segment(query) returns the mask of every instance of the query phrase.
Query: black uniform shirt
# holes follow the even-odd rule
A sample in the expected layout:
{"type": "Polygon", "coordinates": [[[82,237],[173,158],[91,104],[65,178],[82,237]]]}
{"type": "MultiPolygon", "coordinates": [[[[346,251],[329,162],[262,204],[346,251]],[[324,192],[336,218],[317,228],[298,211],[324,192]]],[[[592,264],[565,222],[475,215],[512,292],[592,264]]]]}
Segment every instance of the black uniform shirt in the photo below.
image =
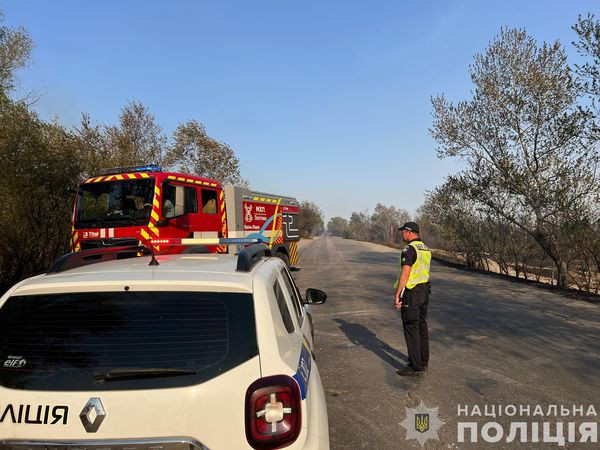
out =
{"type": "Polygon", "coordinates": [[[420,239],[413,239],[408,243],[402,251],[401,258],[401,266],[412,266],[416,262],[417,258],[417,252],[415,248],[409,244],[414,241],[418,241],[420,239]]]}

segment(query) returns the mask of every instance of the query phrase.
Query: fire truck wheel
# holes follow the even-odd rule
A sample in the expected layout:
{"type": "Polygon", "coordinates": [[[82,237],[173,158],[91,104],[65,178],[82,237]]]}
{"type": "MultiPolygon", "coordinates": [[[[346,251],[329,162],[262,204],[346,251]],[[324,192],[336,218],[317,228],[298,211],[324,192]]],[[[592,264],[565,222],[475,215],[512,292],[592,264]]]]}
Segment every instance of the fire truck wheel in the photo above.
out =
{"type": "Polygon", "coordinates": [[[274,255],[277,257],[283,260],[286,265],[287,266],[291,265],[290,264],[289,258],[285,253],[281,252],[278,252],[274,255]]]}

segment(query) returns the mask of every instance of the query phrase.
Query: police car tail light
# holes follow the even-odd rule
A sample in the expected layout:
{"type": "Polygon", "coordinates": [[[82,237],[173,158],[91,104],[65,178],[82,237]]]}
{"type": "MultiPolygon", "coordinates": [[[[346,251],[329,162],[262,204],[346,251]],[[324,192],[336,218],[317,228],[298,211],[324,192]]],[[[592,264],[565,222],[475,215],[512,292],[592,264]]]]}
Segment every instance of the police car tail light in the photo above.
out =
{"type": "Polygon", "coordinates": [[[262,378],[254,382],[248,389],[246,393],[246,434],[249,444],[255,449],[268,449],[279,448],[290,444],[296,440],[301,430],[301,400],[299,386],[293,378],[282,375],[262,378]]]}

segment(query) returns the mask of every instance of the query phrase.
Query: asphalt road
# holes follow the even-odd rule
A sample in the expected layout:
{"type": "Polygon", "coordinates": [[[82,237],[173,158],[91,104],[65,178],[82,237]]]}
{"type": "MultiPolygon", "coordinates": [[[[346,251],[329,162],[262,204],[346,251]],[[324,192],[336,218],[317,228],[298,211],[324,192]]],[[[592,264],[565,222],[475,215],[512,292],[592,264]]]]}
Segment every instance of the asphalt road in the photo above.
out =
{"type": "MultiPolygon", "coordinates": [[[[421,378],[399,377],[395,371],[405,365],[407,353],[402,332],[400,313],[393,308],[394,283],[399,252],[383,246],[331,237],[324,237],[301,243],[299,271],[295,276],[301,290],[311,287],[323,289],[328,293],[327,303],[312,307],[315,316],[317,361],[327,398],[331,445],[333,449],[355,449],[422,448],[416,439],[406,440],[406,429],[399,424],[407,417],[406,408],[416,408],[422,400],[428,408],[437,407],[439,416],[445,423],[438,432],[439,440],[429,439],[424,444],[424,448],[474,448],[483,446],[480,433],[477,444],[458,443],[457,421],[475,421],[480,429],[487,421],[496,421],[506,428],[504,438],[492,448],[557,448],[556,444],[506,443],[510,421],[540,422],[540,437],[543,423],[565,421],[565,439],[567,422],[598,421],[598,417],[457,417],[458,405],[495,405],[531,405],[532,415],[535,405],[542,405],[546,415],[548,405],[578,405],[593,406],[600,413],[600,305],[570,298],[561,293],[533,285],[465,271],[433,262],[431,271],[432,287],[429,310],[431,359],[428,372],[421,378]]],[[[566,447],[597,447],[597,444],[574,444],[566,442],[566,447]]]]}

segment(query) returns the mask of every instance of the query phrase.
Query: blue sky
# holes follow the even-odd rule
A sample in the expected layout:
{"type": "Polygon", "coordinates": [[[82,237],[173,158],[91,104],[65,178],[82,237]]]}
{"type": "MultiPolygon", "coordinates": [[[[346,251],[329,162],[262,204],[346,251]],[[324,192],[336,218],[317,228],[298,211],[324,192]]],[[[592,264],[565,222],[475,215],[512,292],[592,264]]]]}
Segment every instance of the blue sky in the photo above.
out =
{"type": "Polygon", "coordinates": [[[96,1],[0,1],[7,26],[24,26],[35,42],[32,65],[20,73],[22,92],[35,90],[43,94],[35,107],[44,119],[56,118],[65,125],[77,125],[83,111],[99,123],[116,123],[121,108],[129,100],[138,100],[148,106],[168,135],[179,123],[194,118],[205,125],[210,135],[229,144],[241,160],[242,175],[258,190],[291,195],[318,203],[328,218],[337,215],[347,217],[354,211],[372,210],[377,202],[404,208],[412,214],[423,203],[425,192],[442,183],[446,175],[459,169],[458,161],[437,159],[435,142],[430,138],[431,114],[430,97],[443,92],[451,101],[468,98],[471,86],[467,68],[476,53],[483,52],[502,26],[523,27],[538,40],[560,40],[572,55],[575,35],[571,28],[579,14],[600,13],[597,0],[482,1],[245,1],[231,2],[185,1],[96,1]]]}

